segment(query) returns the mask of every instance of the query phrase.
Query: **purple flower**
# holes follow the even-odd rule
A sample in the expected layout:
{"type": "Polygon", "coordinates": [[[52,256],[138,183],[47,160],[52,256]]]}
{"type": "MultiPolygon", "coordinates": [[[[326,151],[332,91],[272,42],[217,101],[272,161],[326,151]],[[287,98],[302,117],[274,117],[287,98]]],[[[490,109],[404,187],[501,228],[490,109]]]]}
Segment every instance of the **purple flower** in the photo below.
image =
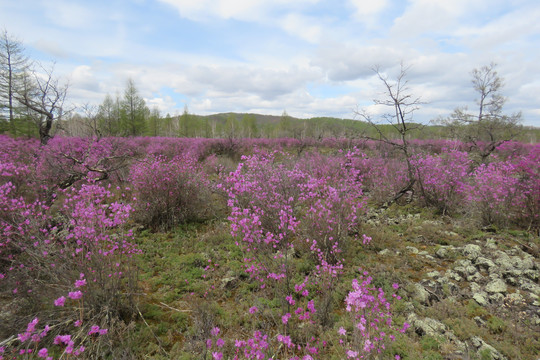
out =
{"type": "Polygon", "coordinates": [[[220,332],[220,328],[218,327],[214,327],[211,331],[211,335],[213,336],[217,336],[220,332]]]}
{"type": "Polygon", "coordinates": [[[290,319],[291,315],[292,314],[288,313],[282,316],[282,322],[283,324],[287,324],[289,319],[290,319]]]}
{"type": "Polygon", "coordinates": [[[338,334],[342,336],[345,336],[346,334],[346,330],[342,327],[341,326],[338,330],[338,334]]]}
{"type": "Polygon", "coordinates": [[[254,314],[254,313],[258,312],[258,308],[255,306],[254,306],[250,308],[249,311],[250,314],[254,314]]]}
{"type": "Polygon", "coordinates": [[[64,306],[64,305],[66,301],[66,300],[65,296],[60,296],[58,299],[54,300],[54,306],[64,306]]]}
{"type": "Polygon", "coordinates": [[[77,291],[73,292],[69,292],[68,297],[74,300],[82,298],[82,294],[83,295],[81,291],[77,291]]]}
{"type": "Polygon", "coordinates": [[[38,357],[42,358],[46,358],[48,355],[48,350],[47,348],[43,348],[38,351],[38,357]]]}

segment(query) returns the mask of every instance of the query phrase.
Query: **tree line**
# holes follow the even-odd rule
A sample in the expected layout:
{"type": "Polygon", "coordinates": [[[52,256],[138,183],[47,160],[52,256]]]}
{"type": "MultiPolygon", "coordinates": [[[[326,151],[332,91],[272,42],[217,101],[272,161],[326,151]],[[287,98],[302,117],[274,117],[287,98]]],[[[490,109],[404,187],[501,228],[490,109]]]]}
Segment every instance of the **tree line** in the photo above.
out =
{"type": "MultiPolygon", "coordinates": [[[[480,147],[480,143],[488,142],[489,146],[483,149],[485,157],[502,141],[517,139],[528,142],[539,140],[539,130],[531,128],[525,135],[520,129],[521,114],[503,114],[503,107],[505,100],[500,91],[504,81],[498,74],[494,63],[474,70],[471,74],[473,87],[479,95],[477,112],[460,107],[447,117],[439,119],[429,127],[414,123],[412,114],[390,115],[378,122],[359,111],[356,119],[341,119],[322,117],[299,119],[289,116],[285,110],[281,116],[230,113],[205,116],[191,114],[186,105],[182,114],[161,114],[158,108],[149,108],[132,79],[127,80],[123,93],[107,94],[101,104],[68,108],[65,103],[69,85],[54,76],[54,66],[46,67],[28,58],[22,42],[16,39],[4,30],[0,39],[0,133],[7,133],[13,136],[39,137],[43,145],[56,133],[72,136],[148,136],[226,138],[289,137],[300,139],[307,138],[371,138],[385,141],[415,139],[452,139],[470,142],[473,146],[480,147]]],[[[386,87],[389,97],[378,104],[394,106],[401,96],[391,91],[404,90],[399,86],[392,88],[387,78],[377,70],[379,78],[386,87]]],[[[407,83],[406,72],[397,76],[404,87],[407,83]]],[[[410,94],[400,105],[418,99],[410,94]]],[[[417,102],[409,109],[416,109],[422,102],[417,102]]]]}

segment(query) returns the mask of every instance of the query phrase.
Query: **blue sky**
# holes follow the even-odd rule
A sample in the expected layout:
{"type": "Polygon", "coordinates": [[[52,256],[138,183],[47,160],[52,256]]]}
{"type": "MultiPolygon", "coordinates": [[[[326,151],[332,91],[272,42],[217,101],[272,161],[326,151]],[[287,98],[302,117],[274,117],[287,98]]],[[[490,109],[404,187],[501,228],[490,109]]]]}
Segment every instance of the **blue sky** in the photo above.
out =
{"type": "Polygon", "coordinates": [[[179,114],[186,104],[192,113],[251,112],[280,115],[285,109],[290,115],[299,117],[328,116],[353,119],[356,109],[364,109],[375,116],[385,110],[373,104],[373,100],[382,96],[383,89],[371,69],[376,66],[391,78],[397,74],[402,60],[409,67],[409,89],[426,103],[414,116],[422,122],[450,114],[457,106],[475,110],[477,97],[469,82],[472,69],[495,62],[499,73],[505,79],[506,113],[522,111],[525,125],[540,126],[540,4],[537,0],[323,0],[53,0],[0,0],[0,24],[13,36],[23,42],[31,58],[47,63],[55,61],[55,73],[70,84],[69,101],[76,105],[102,103],[105,94],[121,94],[130,77],[150,107],[158,107],[162,113],[179,114]]]}

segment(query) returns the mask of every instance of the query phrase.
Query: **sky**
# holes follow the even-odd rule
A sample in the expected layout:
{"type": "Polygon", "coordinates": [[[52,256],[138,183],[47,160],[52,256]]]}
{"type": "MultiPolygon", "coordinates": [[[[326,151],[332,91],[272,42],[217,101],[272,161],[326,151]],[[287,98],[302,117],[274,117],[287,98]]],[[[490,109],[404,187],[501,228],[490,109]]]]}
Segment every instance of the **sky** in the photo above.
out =
{"type": "Polygon", "coordinates": [[[119,0],[0,0],[0,24],[10,35],[23,43],[29,57],[48,66],[54,61],[54,74],[69,85],[68,101],[75,105],[99,105],[107,94],[122,96],[128,79],[132,80],[150,108],[156,107],[164,114],[179,114],[187,107],[190,113],[203,115],[224,112],[245,112],[280,115],[285,111],[290,115],[302,118],[329,116],[341,118],[357,118],[356,113],[366,111],[375,119],[387,110],[374,104],[375,99],[385,99],[384,88],[374,72],[375,67],[391,81],[399,74],[401,63],[406,66],[409,92],[423,101],[413,120],[426,123],[434,119],[448,116],[456,107],[468,107],[472,112],[477,111],[477,94],[471,85],[471,70],[494,62],[504,82],[501,92],[507,99],[503,112],[510,114],[522,111],[524,125],[540,126],[540,0],[119,0]]]}

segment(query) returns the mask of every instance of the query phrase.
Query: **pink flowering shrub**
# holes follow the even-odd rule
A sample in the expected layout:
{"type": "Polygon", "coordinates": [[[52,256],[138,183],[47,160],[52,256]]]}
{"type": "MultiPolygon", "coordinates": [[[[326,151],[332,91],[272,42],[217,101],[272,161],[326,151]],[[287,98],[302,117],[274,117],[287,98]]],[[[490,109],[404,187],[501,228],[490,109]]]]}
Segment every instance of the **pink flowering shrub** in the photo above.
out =
{"type": "Polygon", "coordinates": [[[210,185],[200,163],[195,158],[184,156],[179,156],[169,159],[159,156],[150,156],[135,163],[131,168],[130,177],[132,183],[134,198],[134,220],[149,228],[156,229],[170,228],[176,224],[188,221],[198,221],[206,217],[210,209],[209,189],[210,185]]]}
{"type": "MultiPolygon", "coordinates": [[[[401,329],[396,328],[392,321],[391,304],[384,292],[381,288],[376,288],[371,285],[372,279],[366,271],[361,277],[352,281],[352,286],[353,290],[349,292],[345,300],[346,310],[349,314],[352,327],[352,330],[350,334],[342,327],[337,331],[341,338],[340,341],[345,350],[346,359],[361,359],[368,358],[369,354],[381,353],[386,347],[387,341],[394,341],[396,332],[405,332],[409,326],[406,322],[401,329]]],[[[400,287],[397,283],[392,286],[396,290],[400,287]]],[[[399,300],[399,296],[394,294],[391,296],[399,300]]]]}
{"type": "Polygon", "coordinates": [[[469,190],[468,180],[471,167],[471,162],[468,157],[468,153],[456,151],[448,151],[436,156],[427,154],[425,155],[417,155],[412,162],[416,170],[417,182],[417,186],[419,193],[426,205],[435,207],[444,214],[448,212],[455,212],[462,208],[463,203],[469,190]]]}
{"type": "MultiPolygon", "coordinates": [[[[362,192],[360,183],[356,181],[357,176],[344,168],[338,174],[322,176],[328,171],[309,171],[296,164],[288,163],[278,163],[276,159],[277,153],[271,154],[257,154],[245,157],[235,172],[231,173],[226,182],[231,210],[230,220],[233,235],[238,237],[243,242],[237,244],[243,248],[246,253],[246,271],[264,285],[266,279],[272,279],[279,282],[288,276],[291,252],[307,249],[322,267],[333,265],[340,266],[340,253],[352,230],[357,224],[357,216],[363,205],[362,192]]],[[[287,288],[285,293],[290,293],[291,288],[287,288]]]]}
{"type": "MultiPolygon", "coordinates": [[[[97,185],[86,185],[57,193],[52,205],[48,206],[37,200],[29,203],[22,198],[12,196],[13,185],[9,183],[0,186],[0,285],[2,298],[12,298],[12,305],[4,315],[4,320],[0,325],[0,337],[7,338],[31,315],[41,313],[38,320],[47,325],[38,334],[35,320],[31,328],[7,343],[9,353],[29,348],[28,341],[46,345],[52,340],[51,336],[66,336],[62,339],[81,339],[81,332],[87,332],[90,326],[105,325],[129,309],[131,297],[123,294],[133,292],[136,286],[133,276],[132,255],[139,253],[133,242],[133,235],[126,223],[131,212],[131,206],[121,203],[121,198],[108,189],[97,185]]],[[[76,340],[54,340],[56,345],[66,345],[65,352],[76,355],[85,350],[76,346],[76,340]]],[[[40,350],[43,356],[49,351],[40,350]]]]}
{"type": "Polygon", "coordinates": [[[365,195],[372,201],[376,203],[383,203],[387,201],[408,183],[407,172],[407,167],[405,162],[395,157],[389,156],[368,156],[360,151],[358,148],[355,148],[348,152],[345,156],[350,166],[357,171],[362,183],[365,195]]]}
{"type": "Polygon", "coordinates": [[[36,154],[36,176],[40,183],[50,191],[56,188],[65,189],[75,184],[89,182],[102,181],[106,180],[117,184],[124,180],[125,175],[124,171],[136,153],[126,139],[108,138],[99,139],[85,138],[70,138],[54,137],[47,146],[40,149],[36,154]]]}
{"type": "Polygon", "coordinates": [[[275,152],[270,154],[260,153],[243,157],[237,169],[228,176],[222,186],[228,193],[228,204],[231,209],[231,233],[236,237],[238,246],[243,250],[245,271],[265,289],[282,298],[280,312],[276,314],[282,319],[282,330],[280,337],[286,346],[282,356],[303,353],[307,356],[315,355],[316,349],[309,353],[315,332],[316,324],[327,326],[332,308],[332,292],[343,269],[342,252],[353,242],[369,242],[369,237],[358,238],[359,217],[363,210],[364,203],[361,183],[357,169],[347,167],[343,157],[323,163],[318,155],[309,155],[295,162],[287,158],[287,154],[275,152]],[[300,276],[294,258],[307,258],[314,266],[303,270],[305,276],[300,276]]]}
{"type": "Polygon", "coordinates": [[[39,146],[39,141],[34,139],[27,140],[17,139],[13,139],[4,135],[0,135],[0,185],[9,182],[15,187],[11,191],[16,191],[18,196],[25,196],[30,197],[36,193],[35,175],[34,156],[36,151],[39,146]]]}
{"type": "Polygon", "coordinates": [[[539,227],[540,193],[540,183],[538,179],[540,175],[540,146],[536,146],[526,155],[516,157],[509,160],[494,162],[480,165],[473,174],[473,185],[470,191],[468,199],[476,212],[480,214],[482,221],[489,224],[494,223],[503,225],[518,224],[529,227],[539,227]]]}

